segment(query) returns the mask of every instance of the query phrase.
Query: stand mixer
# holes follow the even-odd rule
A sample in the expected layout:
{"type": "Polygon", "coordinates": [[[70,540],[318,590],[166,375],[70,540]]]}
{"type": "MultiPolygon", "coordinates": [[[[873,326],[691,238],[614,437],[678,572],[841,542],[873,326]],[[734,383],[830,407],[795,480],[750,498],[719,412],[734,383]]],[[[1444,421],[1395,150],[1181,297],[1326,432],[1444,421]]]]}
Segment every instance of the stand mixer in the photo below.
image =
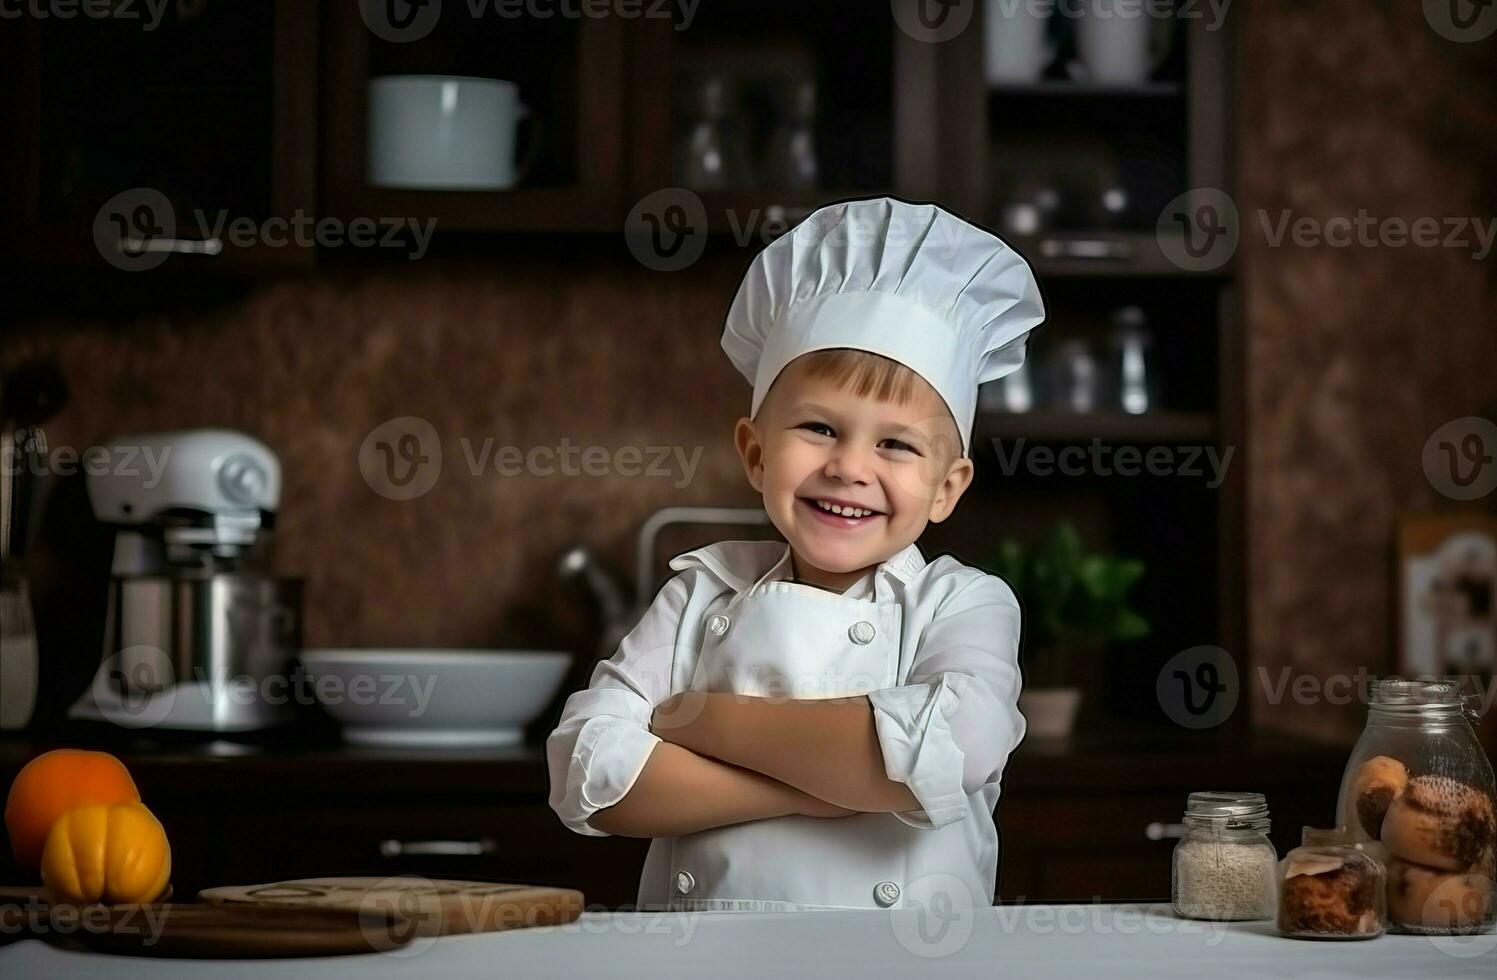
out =
{"type": "Polygon", "coordinates": [[[300,645],[302,580],[270,574],[271,542],[281,485],[279,460],[266,445],[243,433],[222,429],[197,429],[116,438],[86,455],[87,493],[96,519],[116,529],[102,663],[89,687],[67,713],[69,718],[107,721],[125,727],[241,733],[291,720],[293,701],[288,672],[300,645]]]}

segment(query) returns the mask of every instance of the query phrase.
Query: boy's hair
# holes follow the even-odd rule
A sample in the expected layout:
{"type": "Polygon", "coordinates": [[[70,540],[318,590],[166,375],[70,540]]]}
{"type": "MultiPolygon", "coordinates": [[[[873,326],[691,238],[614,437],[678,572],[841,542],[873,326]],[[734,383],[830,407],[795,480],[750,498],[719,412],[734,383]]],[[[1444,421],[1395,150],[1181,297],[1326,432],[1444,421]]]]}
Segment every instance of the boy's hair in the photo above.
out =
{"type": "Polygon", "coordinates": [[[807,377],[827,380],[861,397],[871,397],[879,401],[906,404],[914,398],[923,380],[917,373],[902,363],[872,352],[846,348],[835,348],[811,352],[801,357],[807,377]]]}

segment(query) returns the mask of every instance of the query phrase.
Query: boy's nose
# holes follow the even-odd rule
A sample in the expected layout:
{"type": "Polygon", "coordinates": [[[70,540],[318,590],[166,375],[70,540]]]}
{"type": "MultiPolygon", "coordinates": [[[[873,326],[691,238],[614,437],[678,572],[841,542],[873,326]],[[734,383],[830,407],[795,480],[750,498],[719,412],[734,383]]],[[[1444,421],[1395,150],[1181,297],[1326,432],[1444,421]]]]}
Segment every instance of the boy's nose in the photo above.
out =
{"type": "Polygon", "coordinates": [[[825,471],[828,477],[849,483],[869,483],[873,476],[873,454],[855,447],[847,447],[835,449],[827,463],[825,471]]]}

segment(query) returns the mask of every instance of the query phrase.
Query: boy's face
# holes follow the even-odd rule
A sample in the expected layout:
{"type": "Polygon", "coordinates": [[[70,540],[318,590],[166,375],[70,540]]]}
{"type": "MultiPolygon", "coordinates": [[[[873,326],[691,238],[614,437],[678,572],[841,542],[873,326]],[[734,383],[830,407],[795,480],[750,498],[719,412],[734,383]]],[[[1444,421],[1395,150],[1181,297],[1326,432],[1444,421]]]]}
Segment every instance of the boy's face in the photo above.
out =
{"type": "MultiPolygon", "coordinates": [[[[920,380],[916,397],[906,404],[880,401],[846,390],[831,380],[807,377],[802,358],[789,364],[774,382],[755,419],[739,419],[734,438],[751,485],[763,494],[765,509],[800,561],[828,574],[820,584],[845,587],[866,571],[915,541],[930,521],[944,521],[972,479],[972,461],[962,457],[958,430],[943,400],[928,384],[920,380]],[[829,505],[871,512],[834,513],[829,505]]],[[[815,574],[804,566],[797,571],[804,578],[815,574]]]]}

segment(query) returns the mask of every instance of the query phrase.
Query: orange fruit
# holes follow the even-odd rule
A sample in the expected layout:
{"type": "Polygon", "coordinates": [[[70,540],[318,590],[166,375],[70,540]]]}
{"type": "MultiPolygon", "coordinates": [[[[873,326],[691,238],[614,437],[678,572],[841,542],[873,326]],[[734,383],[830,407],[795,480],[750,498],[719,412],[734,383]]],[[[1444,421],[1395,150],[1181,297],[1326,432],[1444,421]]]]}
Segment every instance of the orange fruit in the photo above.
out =
{"type": "Polygon", "coordinates": [[[67,811],[81,805],[99,803],[108,804],[141,802],[139,792],[126,767],[115,757],[105,752],[71,749],[54,749],[33,759],[17,774],[7,797],[4,818],[17,864],[22,871],[33,874],[39,873],[44,845],[53,823],[67,811]]]}

